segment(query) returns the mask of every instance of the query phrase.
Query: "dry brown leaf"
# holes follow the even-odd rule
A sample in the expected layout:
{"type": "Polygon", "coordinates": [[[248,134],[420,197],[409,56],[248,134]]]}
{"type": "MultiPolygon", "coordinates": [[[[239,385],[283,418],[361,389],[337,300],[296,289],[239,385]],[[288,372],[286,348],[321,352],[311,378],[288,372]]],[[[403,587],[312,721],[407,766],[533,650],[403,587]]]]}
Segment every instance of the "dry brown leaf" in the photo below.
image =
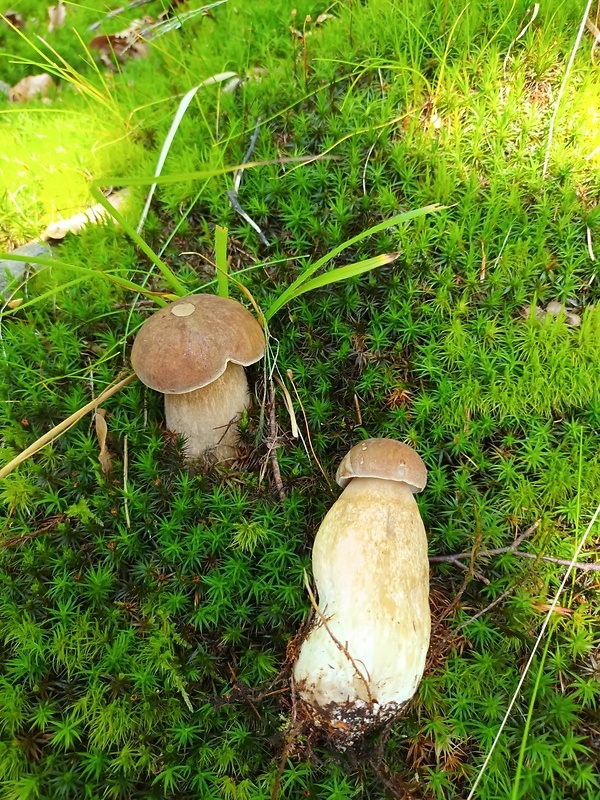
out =
{"type": "Polygon", "coordinates": [[[319,25],[330,19],[335,19],[337,18],[333,15],[325,12],[325,13],[320,14],[316,19],[316,24],[319,25]]]}
{"type": "Polygon", "coordinates": [[[39,95],[44,100],[48,100],[50,92],[54,90],[56,86],[51,76],[46,73],[41,73],[43,74],[27,76],[12,87],[9,92],[9,101],[14,102],[23,103],[39,95]]]}
{"type": "Polygon", "coordinates": [[[142,40],[146,33],[148,24],[152,21],[150,17],[142,20],[136,20],[125,30],[115,34],[99,35],[93,38],[88,45],[90,49],[98,50],[101,59],[107,67],[114,68],[114,58],[121,64],[128,58],[143,58],[147,56],[148,52],[147,44],[142,40]]]}
{"type": "Polygon", "coordinates": [[[95,417],[96,432],[100,449],[98,459],[100,463],[103,474],[107,476],[111,474],[113,469],[112,458],[107,448],[106,443],[108,429],[105,417],[106,411],[101,408],[96,408],[95,417]]]}
{"type": "Polygon", "coordinates": [[[48,7],[49,24],[48,31],[51,32],[63,26],[66,18],[66,11],[63,0],[58,0],[57,5],[48,7]]]}
{"type": "MultiPolygon", "coordinates": [[[[104,219],[109,218],[109,212],[100,204],[96,204],[76,214],[67,219],[58,220],[49,224],[42,234],[40,238],[44,240],[51,239],[63,239],[69,232],[77,236],[88,223],[96,224],[104,219]]],[[[109,202],[115,209],[119,210],[123,204],[129,193],[128,190],[121,190],[112,194],[107,198],[109,202]]]]}
{"type": "Polygon", "coordinates": [[[4,17],[6,21],[16,28],[21,29],[25,27],[25,23],[21,14],[14,11],[11,10],[4,12],[2,16],[4,17]]]}
{"type": "MultiPolygon", "coordinates": [[[[532,607],[540,613],[546,614],[550,609],[551,605],[546,603],[532,602],[532,607]]],[[[555,606],[553,609],[553,613],[556,613],[565,616],[571,616],[573,613],[573,609],[559,606],[555,606]]]]}

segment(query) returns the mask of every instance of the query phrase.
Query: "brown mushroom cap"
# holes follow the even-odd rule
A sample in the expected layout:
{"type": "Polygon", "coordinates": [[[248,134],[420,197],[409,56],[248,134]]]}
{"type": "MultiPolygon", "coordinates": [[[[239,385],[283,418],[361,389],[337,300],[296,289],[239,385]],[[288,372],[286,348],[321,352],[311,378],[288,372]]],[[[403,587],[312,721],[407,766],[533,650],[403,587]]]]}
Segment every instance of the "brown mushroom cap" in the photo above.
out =
{"type": "Polygon", "coordinates": [[[237,301],[210,294],[197,294],[180,298],[151,316],[140,329],[133,344],[131,359],[134,370],[142,382],[151,388],[166,394],[183,394],[210,384],[222,375],[230,361],[241,366],[248,366],[263,357],[265,350],[265,340],[262,328],[252,314],[237,301]]]}
{"type": "Polygon", "coordinates": [[[424,463],[416,451],[409,446],[396,440],[384,438],[374,438],[365,440],[354,446],[345,456],[339,466],[336,475],[336,481],[343,489],[354,478],[377,478],[394,481],[405,482],[413,492],[420,492],[425,488],[427,480],[427,470],[424,463]]]}

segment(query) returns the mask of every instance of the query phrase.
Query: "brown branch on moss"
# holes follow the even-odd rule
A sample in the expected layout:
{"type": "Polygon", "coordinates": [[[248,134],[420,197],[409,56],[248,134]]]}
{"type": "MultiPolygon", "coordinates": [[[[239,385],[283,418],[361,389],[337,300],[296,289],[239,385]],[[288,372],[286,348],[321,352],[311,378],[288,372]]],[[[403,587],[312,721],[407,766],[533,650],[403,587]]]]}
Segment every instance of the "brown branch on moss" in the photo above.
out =
{"type": "Polygon", "coordinates": [[[347,645],[342,644],[335,636],[329,627],[327,618],[319,608],[314,594],[310,586],[306,570],[304,570],[304,582],[312,607],[319,618],[321,623],[336,646],[349,661],[357,677],[364,685],[366,690],[369,703],[373,703],[373,699],[368,681],[370,677],[367,670],[367,677],[364,676],[348,649],[347,645]]]}
{"type": "Polygon", "coordinates": [[[277,450],[279,447],[277,432],[277,422],[275,412],[275,388],[272,380],[270,386],[269,417],[270,431],[270,435],[268,444],[275,484],[281,501],[285,501],[287,496],[283,483],[277,456],[277,450]]]}
{"type": "MultiPolygon", "coordinates": [[[[481,550],[475,553],[476,558],[511,553],[519,557],[539,560],[566,566],[571,566],[582,571],[595,571],[600,572],[600,563],[590,562],[572,562],[567,559],[563,559],[521,551],[518,548],[521,543],[536,530],[539,525],[539,520],[516,538],[511,545],[505,547],[481,550]]],[[[467,565],[463,563],[461,559],[468,559],[472,563],[474,551],[446,555],[429,557],[430,563],[450,563],[463,569],[468,569],[467,565]]],[[[473,572],[481,579],[481,575],[473,572]]],[[[488,580],[484,579],[485,583],[489,584],[488,580]]]]}

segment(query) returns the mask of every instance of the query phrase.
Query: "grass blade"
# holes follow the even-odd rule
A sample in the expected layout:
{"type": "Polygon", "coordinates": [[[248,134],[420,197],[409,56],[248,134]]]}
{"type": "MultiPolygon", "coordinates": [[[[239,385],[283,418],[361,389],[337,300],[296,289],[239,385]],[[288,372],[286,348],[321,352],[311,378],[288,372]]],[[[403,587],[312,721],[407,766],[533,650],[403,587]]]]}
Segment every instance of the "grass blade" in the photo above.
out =
{"type": "Polygon", "coordinates": [[[216,271],[218,290],[218,295],[225,298],[229,297],[228,278],[227,242],[228,229],[217,225],[215,229],[215,251],[216,271]]]}
{"type": "Polygon", "coordinates": [[[269,319],[298,294],[298,288],[304,283],[317,271],[327,263],[342,252],[367,237],[407,221],[441,210],[446,207],[436,204],[402,213],[380,223],[360,233],[331,250],[315,263],[310,265],[280,296],[269,308],[264,316],[269,319]]]}
{"type": "Polygon", "coordinates": [[[92,182],[90,189],[92,195],[110,214],[113,218],[133,240],[138,246],[152,261],[160,270],[167,282],[178,296],[183,296],[188,293],[186,287],[182,285],[175,275],[170,269],[147,244],[142,238],[129,224],[125,219],[109,202],[99,190],[96,182],[92,182]]]}
{"type": "Polygon", "coordinates": [[[394,262],[398,257],[398,253],[384,254],[352,264],[337,268],[327,272],[305,283],[299,288],[294,297],[297,297],[314,289],[345,280],[358,276],[379,267],[394,262]]]}
{"type": "MultiPolygon", "coordinates": [[[[154,177],[159,177],[161,173],[169,151],[180,124],[187,110],[198,90],[202,87],[215,84],[230,79],[238,74],[234,72],[225,72],[210,77],[194,87],[185,94],[180,103],[161,150],[154,177]]],[[[144,225],[157,184],[155,181],[151,186],[148,195],[140,220],[137,227],[137,233],[140,233],[144,225]]]]}

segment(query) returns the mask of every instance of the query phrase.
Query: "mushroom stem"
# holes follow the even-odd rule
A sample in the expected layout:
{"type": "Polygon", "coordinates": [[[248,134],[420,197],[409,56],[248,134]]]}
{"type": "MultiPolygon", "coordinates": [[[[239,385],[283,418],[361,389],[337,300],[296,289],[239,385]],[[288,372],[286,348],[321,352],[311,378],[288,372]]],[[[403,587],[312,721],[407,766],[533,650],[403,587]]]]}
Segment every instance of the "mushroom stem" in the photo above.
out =
{"type": "Polygon", "coordinates": [[[375,717],[382,721],[387,713],[397,713],[416,690],[424,669],[430,634],[428,565],[426,533],[411,489],[404,481],[354,477],[325,517],[315,539],[313,551],[313,572],[319,595],[319,608],[327,624],[318,621],[303,644],[293,673],[300,696],[316,708],[325,719],[339,719],[355,730],[375,717]],[[363,709],[361,721],[354,717],[359,708],[363,709]]]}
{"type": "Polygon", "coordinates": [[[239,435],[237,426],[245,409],[249,406],[250,398],[248,383],[243,366],[229,362],[223,374],[211,383],[193,391],[181,394],[165,394],[165,416],[168,429],[182,434],[186,439],[186,458],[193,459],[203,456],[215,461],[226,461],[235,458],[239,435]]]}

